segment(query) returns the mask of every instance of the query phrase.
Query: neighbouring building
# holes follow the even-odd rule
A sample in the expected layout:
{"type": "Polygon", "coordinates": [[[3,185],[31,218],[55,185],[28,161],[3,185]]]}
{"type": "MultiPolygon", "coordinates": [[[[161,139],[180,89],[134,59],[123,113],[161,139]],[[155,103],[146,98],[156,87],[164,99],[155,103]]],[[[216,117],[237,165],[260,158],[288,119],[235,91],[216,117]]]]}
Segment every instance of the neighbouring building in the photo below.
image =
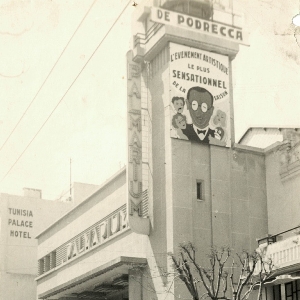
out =
{"type": "MultiPolygon", "coordinates": [[[[242,30],[242,17],[231,9],[229,1],[225,7],[219,2],[211,6],[209,1],[153,1],[140,3],[133,17],[133,47],[127,54],[127,82],[128,156],[127,167],[121,170],[70,211],[38,235],[38,262],[37,299],[58,299],[62,300],[81,299],[146,299],[189,299],[190,295],[181,281],[163,275],[174,271],[168,256],[169,252],[176,253],[179,242],[192,241],[198,249],[197,256],[204,258],[211,245],[229,245],[237,251],[244,249],[253,250],[257,248],[257,239],[268,237],[269,231],[285,230],[292,223],[276,224],[276,218],[280,217],[280,205],[284,198],[281,180],[289,177],[292,161],[296,160],[296,152],[292,156],[284,135],[280,142],[281,134],[261,147],[249,145],[251,130],[243,138],[245,142],[235,143],[234,134],[231,62],[239,52],[239,44],[247,44],[247,34],[242,30]],[[274,202],[278,210],[270,210],[274,202]],[[287,151],[286,156],[279,151],[287,151]]],[[[288,190],[296,203],[296,190],[288,190]]],[[[283,133],[297,136],[297,132],[287,130],[283,133]]],[[[287,219],[289,210],[285,211],[287,219]]]]}
{"type": "Polygon", "coordinates": [[[268,220],[268,234],[265,236],[258,236],[258,242],[260,250],[264,252],[266,257],[271,259],[274,272],[266,285],[266,299],[283,300],[292,300],[299,299],[300,295],[300,222],[300,200],[299,196],[300,176],[300,128],[250,128],[245,134],[240,141],[243,144],[258,146],[263,145],[267,142],[274,142],[270,146],[265,149],[266,179],[267,190],[268,220]]]}
{"type": "Polygon", "coordinates": [[[26,299],[36,299],[36,285],[35,278],[37,275],[37,248],[38,244],[35,238],[38,232],[44,228],[46,228],[60,216],[61,216],[73,207],[70,202],[51,201],[42,199],[42,191],[37,189],[23,188],[24,195],[20,196],[1,193],[0,196],[0,292],[0,299],[13,299],[17,300],[26,299]]]}

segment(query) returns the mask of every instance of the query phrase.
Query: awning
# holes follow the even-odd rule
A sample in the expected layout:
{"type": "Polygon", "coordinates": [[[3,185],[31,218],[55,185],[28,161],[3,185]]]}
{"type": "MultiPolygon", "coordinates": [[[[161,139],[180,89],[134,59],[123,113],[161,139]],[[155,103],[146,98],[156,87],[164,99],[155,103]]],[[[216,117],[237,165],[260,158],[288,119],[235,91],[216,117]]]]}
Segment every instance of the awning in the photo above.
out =
{"type": "Polygon", "coordinates": [[[265,283],[265,286],[270,286],[277,285],[285,283],[296,280],[300,279],[299,273],[295,273],[297,274],[289,274],[277,276],[273,279],[272,280],[265,283]]]}
{"type": "Polygon", "coordinates": [[[55,287],[43,293],[38,295],[38,299],[56,299],[64,297],[87,298],[92,298],[102,296],[127,288],[128,284],[128,269],[135,266],[146,266],[147,262],[147,258],[127,257],[121,256],[84,274],[74,278],[71,280],[55,287]]]}

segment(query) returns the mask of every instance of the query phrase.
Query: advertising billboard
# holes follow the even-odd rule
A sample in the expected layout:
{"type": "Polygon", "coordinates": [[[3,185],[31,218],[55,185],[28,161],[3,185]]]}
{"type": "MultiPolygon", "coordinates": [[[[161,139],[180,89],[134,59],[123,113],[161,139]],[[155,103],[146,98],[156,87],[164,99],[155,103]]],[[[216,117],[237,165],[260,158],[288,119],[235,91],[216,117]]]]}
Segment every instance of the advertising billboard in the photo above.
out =
{"type": "Polygon", "coordinates": [[[173,43],[170,43],[170,98],[171,120],[171,137],[179,139],[188,140],[200,143],[211,144],[230,147],[231,143],[230,128],[230,106],[229,83],[229,61],[227,56],[214,53],[173,43]]]}

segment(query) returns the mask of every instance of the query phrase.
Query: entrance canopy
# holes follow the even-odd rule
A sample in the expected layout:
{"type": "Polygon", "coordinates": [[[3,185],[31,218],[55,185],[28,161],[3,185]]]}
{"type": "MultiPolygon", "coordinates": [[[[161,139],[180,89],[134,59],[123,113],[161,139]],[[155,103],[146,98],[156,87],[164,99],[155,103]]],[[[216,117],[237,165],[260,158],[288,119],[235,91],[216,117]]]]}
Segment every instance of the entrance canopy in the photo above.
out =
{"type": "Polygon", "coordinates": [[[63,300],[76,299],[84,299],[88,300],[93,299],[101,299],[101,297],[106,297],[124,292],[128,289],[128,274],[130,269],[141,267],[145,267],[147,263],[147,259],[143,258],[127,257],[121,256],[103,265],[90,270],[90,271],[71,280],[61,285],[57,284],[56,287],[42,294],[38,295],[38,299],[59,299],[63,300]]]}

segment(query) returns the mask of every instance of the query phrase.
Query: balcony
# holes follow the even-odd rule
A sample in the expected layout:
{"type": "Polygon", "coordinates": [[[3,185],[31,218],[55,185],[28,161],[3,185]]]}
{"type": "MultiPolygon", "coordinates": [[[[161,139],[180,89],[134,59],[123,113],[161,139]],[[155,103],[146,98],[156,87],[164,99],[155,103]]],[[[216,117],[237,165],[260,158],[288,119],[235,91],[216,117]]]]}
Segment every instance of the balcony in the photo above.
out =
{"type": "Polygon", "coordinates": [[[258,239],[259,248],[263,255],[266,259],[270,259],[274,266],[274,270],[276,270],[276,274],[280,275],[282,274],[291,273],[299,269],[300,261],[300,226],[296,227],[288,230],[275,235],[272,235],[262,239],[258,239]]]}

